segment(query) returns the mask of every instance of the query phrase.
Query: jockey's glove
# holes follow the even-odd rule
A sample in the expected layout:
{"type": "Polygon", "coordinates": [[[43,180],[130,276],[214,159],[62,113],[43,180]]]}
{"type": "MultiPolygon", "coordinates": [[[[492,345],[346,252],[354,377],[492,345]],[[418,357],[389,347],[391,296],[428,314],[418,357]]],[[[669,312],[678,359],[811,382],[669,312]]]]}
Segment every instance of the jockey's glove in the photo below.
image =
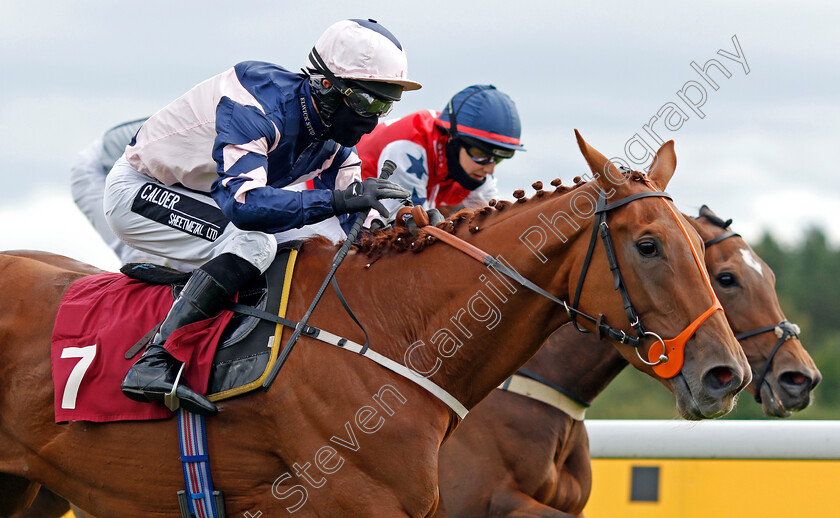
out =
{"type": "Polygon", "coordinates": [[[430,226],[436,226],[440,223],[446,220],[445,219],[439,210],[435,208],[427,210],[430,221],[430,226]]]}
{"type": "Polygon", "coordinates": [[[368,178],[361,182],[356,181],[352,183],[344,190],[333,190],[331,202],[336,215],[360,212],[371,208],[375,209],[381,214],[387,217],[389,210],[378,200],[385,199],[403,199],[411,197],[411,193],[396,183],[380,178],[368,178]]]}

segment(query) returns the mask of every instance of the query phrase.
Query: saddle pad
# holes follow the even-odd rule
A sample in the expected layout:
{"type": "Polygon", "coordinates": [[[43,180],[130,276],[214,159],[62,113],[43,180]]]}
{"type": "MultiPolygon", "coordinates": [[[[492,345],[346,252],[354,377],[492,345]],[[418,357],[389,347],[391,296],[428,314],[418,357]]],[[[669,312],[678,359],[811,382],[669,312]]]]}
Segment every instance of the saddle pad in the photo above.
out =
{"type": "MultiPolygon", "coordinates": [[[[162,321],[172,304],[171,288],[167,286],[151,286],[118,273],[104,273],[81,278],[73,284],[64,296],[59,307],[53,332],[51,353],[56,422],[77,421],[105,422],[123,420],[142,420],[168,418],[174,415],[160,403],[139,403],[125,397],[120,390],[120,385],[128,370],[138,358],[126,359],[124,354],[152,328],[162,321]]],[[[217,317],[188,325],[172,333],[166,348],[187,365],[183,375],[184,382],[200,393],[206,392],[214,352],[220,337],[232,315],[231,311],[222,311],[217,317]]]]}

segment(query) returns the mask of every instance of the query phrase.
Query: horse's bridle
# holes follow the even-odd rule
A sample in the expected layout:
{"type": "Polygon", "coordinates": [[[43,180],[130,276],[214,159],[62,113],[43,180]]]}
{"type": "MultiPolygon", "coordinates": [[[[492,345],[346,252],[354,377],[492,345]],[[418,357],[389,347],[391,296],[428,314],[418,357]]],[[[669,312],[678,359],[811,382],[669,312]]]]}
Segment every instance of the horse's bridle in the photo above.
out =
{"type": "MultiPolygon", "coordinates": [[[[800,332],[799,326],[786,320],[783,320],[776,324],[758,328],[736,335],[738,341],[772,331],[775,333],[778,339],[767,358],[761,372],[757,373],[756,382],[756,393],[754,397],[756,402],[761,403],[761,387],[770,368],[773,360],[776,354],[784,342],[790,339],[799,338],[800,332]]],[[[727,231],[703,243],[707,249],[711,246],[731,237],[741,237],[739,234],[727,229],[727,231]]]]}
{"type": "Polygon", "coordinates": [[[672,378],[680,372],[684,362],[684,348],[687,341],[696,331],[716,310],[724,310],[713,290],[704,266],[691,241],[689,234],[676,212],[663,198],[672,199],[669,194],[655,189],[645,177],[644,182],[652,191],[633,194],[611,203],[606,203],[606,193],[600,188],[595,213],[595,219],[589,244],[573,302],[571,306],[539,287],[493,256],[434,226],[421,227],[429,234],[438,238],[514,280],[523,286],[563,306],[577,328],[576,318],[581,316],[595,325],[599,337],[605,336],[634,347],[641,362],[653,367],[654,372],[662,378],[672,378]],[[670,211],[681,229],[713,299],[713,304],[674,338],[667,340],[652,332],[645,329],[632,303],[621,274],[606,218],[608,212],[636,200],[650,197],[660,197],[670,211]],[[620,292],[628,319],[636,333],[636,337],[606,323],[602,314],[596,318],[576,309],[599,233],[604,245],[610,269],[613,275],[616,290],[620,292]],[[652,336],[655,340],[648,352],[648,360],[643,359],[638,349],[644,336],[652,336]],[[657,352],[659,343],[662,350],[657,352]]]}
{"type": "MultiPolygon", "coordinates": [[[[698,268],[703,276],[713,300],[712,305],[673,339],[665,340],[657,334],[645,329],[632,303],[622,277],[620,271],[606,218],[608,212],[637,199],[648,197],[672,198],[667,193],[655,190],[646,178],[644,181],[651,191],[631,195],[611,203],[607,203],[605,191],[600,190],[595,212],[595,220],[589,245],[577,286],[572,306],[573,310],[578,305],[598,233],[601,235],[610,269],[613,275],[615,287],[620,292],[628,319],[636,333],[636,337],[631,337],[623,331],[607,326],[610,336],[620,342],[635,346],[637,357],[645,364],[652,367],[655,373],[664,378],[671,378],[678,374],[684,362],[684,348],[687,341],[706,320],[716,311],[723,310],[711,286],[710,280],[685,228],[675,211],[662,199],[679,226],[691,249],[698,268]],[[641,340],[645,336],[651,336],[656,340],[649,350],[647,360],[642,357],[638,350],[641,340]],[[655,351],[660,345],[662,350],[655,351]],[[621,336],[616,336],[616,330],[621,336]]],[[[595,322],[598,326],[600,338],[602,336],[603,314],[595,322]]],[[[578,326],[575,315],[569,313],[573,325],[580,331],[584,331],[578,326]]]]}

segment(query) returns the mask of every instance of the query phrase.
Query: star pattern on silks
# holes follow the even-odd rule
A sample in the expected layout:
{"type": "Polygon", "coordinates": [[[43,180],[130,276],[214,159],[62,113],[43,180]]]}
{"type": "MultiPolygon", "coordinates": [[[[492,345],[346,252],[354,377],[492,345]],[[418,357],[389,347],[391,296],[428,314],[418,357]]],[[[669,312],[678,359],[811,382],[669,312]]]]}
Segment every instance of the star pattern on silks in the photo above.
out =
{"type": "Polygon", "coordinates": [[[427,198],[418,196],[417,189],[413,187],[411,196],[411,200],[414,206],[419,206],[424,204],[427,198]]]}
{"type": "Polygon", "coordinates": [[[418,158],[414,157],[407,153],[406,155],[412,164],[406,169],[406,172],[415,175],[418,179],[422,179],[426,172],[423,163],[422,157],[418,158]]]}

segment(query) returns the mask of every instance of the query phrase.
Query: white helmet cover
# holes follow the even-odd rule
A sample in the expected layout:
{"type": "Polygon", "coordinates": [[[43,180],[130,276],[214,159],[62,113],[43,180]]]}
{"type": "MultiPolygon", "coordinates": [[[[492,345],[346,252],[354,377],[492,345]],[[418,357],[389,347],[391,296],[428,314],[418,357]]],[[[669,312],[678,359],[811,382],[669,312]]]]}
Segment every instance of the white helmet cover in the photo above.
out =
{"type": "MultiPolygon", "coordinates": [[[[398,40],[386,29],[373,20],[354,20],[340,21],[330,26],[317,41],[314,48],[321,57],[326,65],[335,76],[340,78],[398,84],[408,91],[420,89],[422,84],[407,79],[407,57],[398,40]]],[[[306,67],[314,71],[319,69],[310,56],[307,60],[306,67]]]]}

